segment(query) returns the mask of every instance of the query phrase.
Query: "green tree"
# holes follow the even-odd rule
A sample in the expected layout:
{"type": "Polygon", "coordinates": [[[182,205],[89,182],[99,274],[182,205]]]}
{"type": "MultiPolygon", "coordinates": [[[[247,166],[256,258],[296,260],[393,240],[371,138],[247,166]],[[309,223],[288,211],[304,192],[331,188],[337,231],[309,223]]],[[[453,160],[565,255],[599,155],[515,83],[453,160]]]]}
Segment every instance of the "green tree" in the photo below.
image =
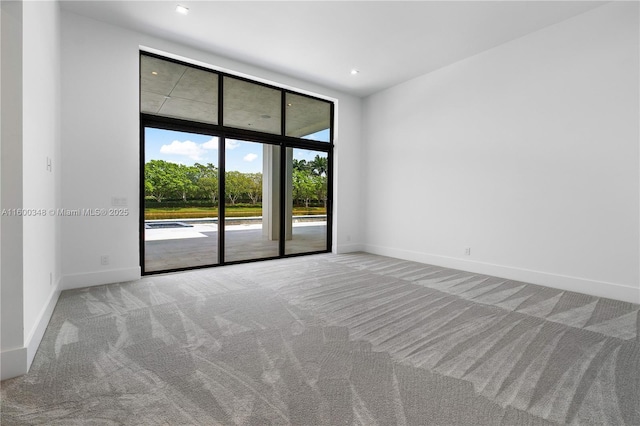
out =
{"type": "Polygon", "coordinates": [[[218,177],[203,177],[198,180],[198,186],[201,191],[207,198],[211,200],[211,203],[215,204],[217,199],[218,193],[218,177]]]}
{"type": "Polygon", "coordinates": [[[315,196],[315,185],[311,175],[306,171],[297,169],[299,170],[293,170],[292,174],[293,192],[293,198],[299,200],[303,202],[306,208],[308,208],[310,202],[315,196]]]}
{"type": "Polygon", "coordinates": [[[301,171],[310,172],[311,170],[310,164],[305,160],[303,159],[299,160],[294,158],[292,162],[292,167],[293,171],[297,170],[301,171]]]}
{"type": "Polygon", "coordinates": [[[228,198],[232,205],[235,205],[237,201],[242,195],[246,193],[247,184],[247,180],[244,174],[238,171],[229,171],[225,173],[225,194],[227,198],[228,198]]]}
{"type": "Polygon", "coordinates": [[[293,159],[292,167],[293,191],[294,199],[304,203],[307,209],[311,200],[317,200],[322,201],[326,210],[327,196],[327,187],[328,157],[325,155],[316,155],[314,159],[310,161],[302,159],[293,159]]]}
{"type": "Polygon", "coordinates": [[[316,155],[314,159],[309,163],[309,167],[313,174],[319,176],[327,176],[328,172],[328,157],[324,156],[316,155]]]}
{"type": "Polygon", "coordinates": [[[201,195],[210,199],[213,204],[215,204],[218,197],[218,169],[213,164],[209,163],[205,165],[197,163],[193,165],[197,171],[196,184],[201,195]]]}
{"type": "Polygon", "coordinates": [[[262,173],[251,173],[245,174],[246,184],[246,192],[247,196],[251,199],[252,204],[257,204],[260,200],[262,196],[262,173]]]}
{"type": "Polygon", "coordinates": [[[152,196],[159,204],[164,199],[180,194],[183,184],[180,177],[177,164],[168,162],[163,160],[150,160],[145,166],[145,195],[152,196]]]}
{"type": "Polygon", "coordinates": [[[213,163],[208,163],[205,165],[199,163],[195,163],[193,167],[197,170],[197,178],[208,177],[218,177],[218,169],[213,163]]]}
{"type": "Polygon", "coordinates": [[[318,175],[312,177],[315,194],[316,199],[322,201],[326,211],[327,205],[328,194],[327,187],[328,187],[327,182],[327,175],[321,176],[316,176],[318,175]]]}
{"type": "Polygon", "coordinates": [[[178,190],[181,197],[184,202],[186,202],[188,197],[192,197],[197,196],[198,188],[197,184],[198,176],[198,169],[193,166],[188,166],[180,164],[177,167],[175,171],[178,181],[178,190]]]}

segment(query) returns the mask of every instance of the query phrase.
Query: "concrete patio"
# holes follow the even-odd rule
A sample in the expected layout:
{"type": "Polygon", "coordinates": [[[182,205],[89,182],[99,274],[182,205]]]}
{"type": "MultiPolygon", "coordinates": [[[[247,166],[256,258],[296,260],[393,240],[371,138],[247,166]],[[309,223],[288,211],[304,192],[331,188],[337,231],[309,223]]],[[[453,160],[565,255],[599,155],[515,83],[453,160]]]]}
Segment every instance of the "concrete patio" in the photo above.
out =
{"type": "MultiPolygon", "coordinates": [[[[216,264],[218,263],[218,228],[217,223],[194,223],[188,227],[145,229],[145,272],[150,272],[216,264]]],[[[246,224],[225,226],[225,262],[274,257],[278,256],[278,240],[268,240],[263,234],[261,223],[246,224]]],[[[291,254],[320,251],[325,250],[327,229],[325,221],[293,223],[292,234],[292,239],[285,242],[285,254],[291,254]]]]}

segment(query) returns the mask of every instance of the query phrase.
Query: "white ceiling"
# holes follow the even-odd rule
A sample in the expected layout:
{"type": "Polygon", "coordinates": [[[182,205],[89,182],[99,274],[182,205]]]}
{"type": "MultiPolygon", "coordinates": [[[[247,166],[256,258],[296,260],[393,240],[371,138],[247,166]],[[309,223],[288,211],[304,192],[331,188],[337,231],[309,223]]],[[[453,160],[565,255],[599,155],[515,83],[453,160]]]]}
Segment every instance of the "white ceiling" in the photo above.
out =
{"type": "Polygon", "coordinates": [[[61,1],[64,9],[99,20],[198,48],[359,96],[365,96],[428,72],[432,71],[599,6],[605,2],[581,1],[249,1],[193,1],[189,0],[161,1],[87,1],[61,1]],[[186,17],[174,12],[178,3],[191,9],[186,17]],[[354,67],[361,72],[354,76],[349,73],[354,67]]]}

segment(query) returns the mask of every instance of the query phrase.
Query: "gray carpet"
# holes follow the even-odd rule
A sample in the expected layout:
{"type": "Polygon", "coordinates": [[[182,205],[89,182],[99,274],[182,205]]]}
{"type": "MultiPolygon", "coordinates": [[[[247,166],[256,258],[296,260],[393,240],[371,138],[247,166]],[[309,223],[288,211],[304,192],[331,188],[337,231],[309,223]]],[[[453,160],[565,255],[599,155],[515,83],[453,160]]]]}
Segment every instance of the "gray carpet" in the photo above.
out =
{"type": "Polygon", "coordinates": [[[63,292],[29,374],[2,383],[2,425],[25,424],[72,425],[217,425],[547,425],[551,424],[640,425],[640,319],[637,305],[379,256],[359,253],[346,255],[327,254],[149,277],[140,281],[63,292]]]}

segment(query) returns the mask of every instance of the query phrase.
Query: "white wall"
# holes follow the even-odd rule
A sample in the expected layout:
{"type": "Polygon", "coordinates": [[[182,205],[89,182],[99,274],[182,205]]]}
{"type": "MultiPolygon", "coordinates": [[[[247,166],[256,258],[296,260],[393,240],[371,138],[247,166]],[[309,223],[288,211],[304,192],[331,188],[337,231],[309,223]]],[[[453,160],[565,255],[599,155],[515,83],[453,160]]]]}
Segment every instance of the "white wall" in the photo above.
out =
{"type": "Polygon", "coordinates": [[[364,103],[366,245],[367,251],[635,302],[640,302],[639,275],[639,42],[637,2],[611,3],[369,97],[364,103]],[[471,256],[465,256],[464,248],[471,247],[471,256]]]}
{"type": "Polygon", "coordinates": [[[1,378],[5,379],[25,373],[30,366],[59,296],[58,284],[61,272],[59,220],[49,212],[59,203],[59,176],[57,169],[60,145],[59,86],[60,77],[59,12],[57,2],[2,2],[2,176],[2,272],[1,276],[2,302],[1,378]],[[34,213],[38,215],[16,215],[16,210],[34,213]],[[51,171],[47,167],[47,158],[51,159],[51,171]]]}
{"type": "Polygon", "coordinates": [[[184,46],[171,43],[80,16],[63,10],[62,21],[62,206],[69,209],[84,208],[109,208],[112,196],[128,198],[130,215],[126,217],[67,217],[62,220],[63,246],[63,288],[81,287],[138,278],[140,273],[139,263],[138,216],[139,176],[138,57],[140,46],[165,52],[224,70],[237,72],[267,81],[336,99],[338,104],[336,153],[338,185],[335,196],[337,203],[334,251],[358,249],[362,240],[360,213],[358,208],[360,169],[360,99],[184,46]],[[103,255],[110,255],[110,265],[102,266],[99,259],[103,255]]]}
{"type": "MultiPolygon", "coordinates": [[[[0,209],[22,209],[22,122],[22,31],[23,11],[21,2],[12,2],[2,1],[0,5],[0,91],[0,209]]],[[[18,216],[2,215],[0,219],[0,306],[0,380],[22,374],[27,371],[27,356],[24,341],[23,295],[22,218],[18,216]]]]}
{"type": "Polygon", "coordinates": [[[358,98],[342,95],[339,99],[338,112],[336,116],[336,141],[334,151],[335,164],[334,169],[334,206],[333,253],[344,253],[363,250],[363,219],[365,212],[363,208],[362,163],[362,157],[364,149],[362,134],[362,101],[358,98]]]}
{"type": "Polygon", "coordinates": [[[46,1],[24,1],[23,56],[23,118],[24,122],[23,139],[23,207],[29,210],[46,211],[46,215],[23,217],[24,338],[28,351],[28,365],[32,362],[60,292],[58,286],[61,274],[61,264],[59,219],[50,212],[59,205],[60,191],[59,187],[60,115],[60,21],[58,3],[46,1]]]}

